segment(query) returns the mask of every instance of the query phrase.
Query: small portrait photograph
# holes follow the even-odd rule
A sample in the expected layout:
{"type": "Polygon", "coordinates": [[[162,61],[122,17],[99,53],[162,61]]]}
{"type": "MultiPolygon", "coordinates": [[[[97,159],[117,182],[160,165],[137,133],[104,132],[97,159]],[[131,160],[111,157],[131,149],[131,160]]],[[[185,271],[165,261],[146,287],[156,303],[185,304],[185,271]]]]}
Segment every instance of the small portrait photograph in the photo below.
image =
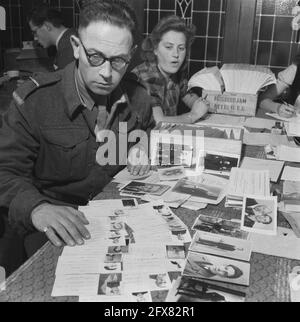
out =
{"type": "Polygon", "coordinates": [[[245,231],[241,230],[241,224],[237,222],[229,220],[226,220],[218,217],[214,217],[210,216],[200,215],[196,220],[192,228],[193,230],[198,231],[209,232],[215,234],[227,236],[246,240],[248,237],[249,233],[245,231]]]}
{"type": "Polygon", "coordinates": [[[167,245],[166,248],[167,255],[168,259],[185,259],[185,247],[180,245],[167,245]]]}
{"type": "Polygon", "coordinates": [[[167,206],[163,205],[155,205],[157,206],[153,206],[153,208],[157,214],[158,214],[164,217],[164,218],[168,218],[173,217],[173,215],[169,208],[167,206]]]}
{"type": "Polygon", "coordinates": [[[110,231],[118,231],[125,230],[125,226],[124,222],[118,221],[114,221],[116,222],[112,222],[110,225],[110,231]]]}
{"type": "Polygon", "coordinates": [[[122,203],[124,208],[137,208],[138,204],[136,200],[137,199],[122,199],[122,203]]]}
{"type": "Polygon", "coordinates": [[[150,282],[149,288],[150,290],[154,290],[169,289],[171,286],[171,282],[167,273],[161,273],[157,274],[153,274],[149,275],[149,284],[150,282]]]}
{"type": "Polygon", "coordinates": [[[158,303],[165,302],[166,299],[168,295],[169,290],[157,290],[149,292],[151,293],[152,302],[158,303]]]}
{"type": "Polygon", "coordinates": [[[100,274],[98,289],[98,295],[115,296],[123,295],[122,284],[121,286],[122,278],[122,274],[120,273],[113,273],[111,274],[100,274]]]}
{"type": "Polygon", "coordinates": [[[121,209],[117,209],[113,210],[113,215],[111,215],[117,218],[121,217],[119,216],[124,216],[125,214],[125,210],[121,209]]]}
{"type": "Polygon", "coordinates": [[[225,154],[219,154],[207,153],[204,157],[204,168],[206,172],[210,172],[211,171],[213,172],[226,173],[229,175],[233,167],[238,167],[239,162],[239,158],[234,156],[230,156],[225,154]]]}
{"type": "Polygon", "coordinates": [[[170,181],[179,180],[185,177],[185,171],[184,167],[180,166],[178,167],[174,167],[158,169],[158,173],[159,175],[160,181],[170,181]]]}
{"type": "Polygon", "coordinates": [[[110,253],[109,253],[105,255],[105,259],[104,262],[107,263],[121,263],[122,261],[122,254],[110,253]]]}
{"type": "Polygon", "coordinates": [[[175,229],[171,231],[172,235],[179,241],[184,242],[188,242],[187,240],[189,236],[188,237],[188,233],[187,229],[181,229],[177,230],[175,229]]]}
{"type": "Polygon", "coordinates": [[[227,257],[239,260],[249,261],[251,256],[252,249],[250,241],[225,236],[199,231],[197,231],[190,246],[189,250],[193,252],[212,254],[219,256],[227,257]]]}
{"type": "Polygon", "coordinates": [[[135,292],[131,294],[132,296],[133,303],[134,302],[152,302],[152,300],[151,295],[149,291],[146,291],[142,292],[135,292]]]}
{"type": "Polygon", "coordinates": [[[125,246],[126,245],[125,238],[124,236],[109,236],[108,239],[110,244],[113,245],[125,246]]]}
{"type": "Polygon", "coordinates": [[[206,254],[197,253],[193,252],[189,252],[186,266],[184,270],[183,275],[188,276],[194,278],[201,278],[208,279],[225,282],[242,285],[249,286],[250,268],[250,263],[246,262],[238,261],[227,258],[219,257],[206,254]]]}
{"type": "Polygon", "coordinates": [[[112,254],[127,254],[129,251],[129,247],[127,246],[110,246],[109,248],[108,246],[108,250],[107,253],[112,254]]]}
{"type": "Polygon", "coordinates": [[[103,265],[103,269],[101,271],[104,273],[114,272],[118,272],[121,273],[122,271],[122,263],[104,263],[103,265]]]}
{"type": "Polygon", "coordinates": [[[242,219],[242,223],[241,228],[246,231],[257,233],[261,233],[269,235],[277,235],[277,197],[262,197],[248,196],[244,197],[243,204],[242,219]]]}
{"type": "Polygon", "coordinates": [[[164,193],[170,189],[170,186],[164,185],[154,184],[141,182],[133,181],[130,183],[122,188],[120,192],[125,192],[123,193],[132,192],[136,193],[149,194],[159,196],[163,195],[164,193]]]}

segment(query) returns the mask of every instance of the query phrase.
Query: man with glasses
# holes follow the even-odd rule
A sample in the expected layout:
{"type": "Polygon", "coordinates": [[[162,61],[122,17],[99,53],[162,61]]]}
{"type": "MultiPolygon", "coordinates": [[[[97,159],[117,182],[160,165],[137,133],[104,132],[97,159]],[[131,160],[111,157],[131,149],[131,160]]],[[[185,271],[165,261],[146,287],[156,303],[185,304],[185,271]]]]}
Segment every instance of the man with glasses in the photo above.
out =
{"type": "MultiPolygon", "coordinates": [[[[87,228],[88,222],[82,213],[75,208],[79,205],[86,205],[89,200],[93,199],[121,168],[119,165],[100,165],[96,161],[97,153],[105,143],[100,140],[102,131],[109,130],[116,135],[116,141],[122,129],[119,122],[126,122],[128,134],[135,129],[147,129],[151,118],[150,99],[145,88],[134,81],[124,77],[127,67],[135,48],[136,19],[133,10],[124,2],[116,0],[88,1],[81,11],[78,36],[72,36],[71,40],[76,60],[61,71],[39,76],[21,86],[14,94],[14,100],[5,116],[1,131],[0,154],[0,205],[8,208],[8,220],[22,232],[37,231],[43,232],[50,241],[58,247],[64,245],[72,246],[80,245],[92,237],[87,228]]],[[[149,170],[149,164],[132,168],[132,174],[142,175],[149,170]]]]}
{"type": "Polygon", "coordinates": [[[50,8],[46,5],[42,4],[35,8],[31,11],[27,18],[30,28],[33,34],[34,38],[41,46],[50,50],[51,47],[56,48],[56,53],[54,63],[54,69],[62,69],[67,65],[74,60],[74,56],[72,47],[70,37],[77,34],[76,30],[72,28],[67,28],[63,23],[63,19],[60,11],[50,8]]]}

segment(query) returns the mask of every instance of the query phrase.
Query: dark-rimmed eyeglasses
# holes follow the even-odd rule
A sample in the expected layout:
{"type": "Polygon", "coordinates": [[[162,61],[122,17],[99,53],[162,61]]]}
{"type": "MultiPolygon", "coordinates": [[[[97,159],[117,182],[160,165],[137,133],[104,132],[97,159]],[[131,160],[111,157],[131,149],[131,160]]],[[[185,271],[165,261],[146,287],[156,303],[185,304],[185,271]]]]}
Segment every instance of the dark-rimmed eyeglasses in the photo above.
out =
{"type": "Polygon", "coordinates": [[[109,61],[111,65],[112,68],[118,71],[123,69],[124,68],[128,65],[130,61],[125,59],[126,58],[118,57],[113,57],[109,58],[107,57],[102,53],[101,52],[89,53],[83,44],[81,40],[80,41],[80,42],[83,48],[88,61],[90,65],[94,67],[98,67],[102,65],[107,61],[109,61]]]}

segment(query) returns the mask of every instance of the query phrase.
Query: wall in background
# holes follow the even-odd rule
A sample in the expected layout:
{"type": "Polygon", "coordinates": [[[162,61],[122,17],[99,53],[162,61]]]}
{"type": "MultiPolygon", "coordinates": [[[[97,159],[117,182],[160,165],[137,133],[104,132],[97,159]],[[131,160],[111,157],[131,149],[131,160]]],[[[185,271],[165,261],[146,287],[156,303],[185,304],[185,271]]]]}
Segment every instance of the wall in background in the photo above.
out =
{"type": "MultiPolygon", "coordinates": [[[[227,0],[127,0],[129,1],[144,7],[144,17],[139,17],[145,36],[149,34],[160,18],[169,14],[176,14],[186,19],[188,23],[194,23],[197,28],[197,35],[192,50],[189,67],[191,75],[206,66],[221,65],[224,45],[224,29],[226,19],[227,0]]],[[[296,32],[291,30],[292,9],[298,1],[294,0],[242,0],[246,1],[256,1],[257,5],[252,52],[250,63],[268,66],[276,73],[290,64],[300,47],[296,41],[296,32]]],[[[78,22],[79,0],[0,0],[0,4],[6,8],[7,14],[7,31],[0,31],[0,44],[2,49],[20,47],[23,40],[31,40],[32,36],[26,21],[26,13],[35,5],[43,1],[62,11],[68,26],[76,26],[78,22]]]]}
{"type": "Polygon", "coordinates": [[[296,54],[299,50],[299,45],[297,42],[297,33],[291,29],[292,13],[292,8],[297,4],[298,0],[257,0],[256,20],[255,22],[254,31],[252,63],[255,64],[264,65],[269,67],[276,73],[283,69],[291,63],[296,54]]]}

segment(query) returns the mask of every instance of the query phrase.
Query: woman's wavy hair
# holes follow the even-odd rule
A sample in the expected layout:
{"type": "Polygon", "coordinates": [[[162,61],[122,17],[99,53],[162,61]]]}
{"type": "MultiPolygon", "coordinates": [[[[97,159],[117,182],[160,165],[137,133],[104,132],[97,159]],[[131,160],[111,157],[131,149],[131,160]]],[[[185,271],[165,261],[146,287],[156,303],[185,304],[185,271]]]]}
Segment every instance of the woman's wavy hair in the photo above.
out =
{"type": "Polygon", "coordinates": [[[195,25],[187,26],[183,18],[173,15],[162,18],[154,28],[151,34],[143,41],[142,46],[141,56],[143,61],[152,62],[156,62],[157,60],[153,50],[157,49],[159,43],[162,39],[163,35],[168,32],[171,31],[181,32],[185,34],[186,38],[186,56],[184,62],[180,68],[179,72],[185,71],[187,68],[187,59],[189,56],[191,50],[191,46],[193,42],[195,37],[196,30],[195,25]]]}

